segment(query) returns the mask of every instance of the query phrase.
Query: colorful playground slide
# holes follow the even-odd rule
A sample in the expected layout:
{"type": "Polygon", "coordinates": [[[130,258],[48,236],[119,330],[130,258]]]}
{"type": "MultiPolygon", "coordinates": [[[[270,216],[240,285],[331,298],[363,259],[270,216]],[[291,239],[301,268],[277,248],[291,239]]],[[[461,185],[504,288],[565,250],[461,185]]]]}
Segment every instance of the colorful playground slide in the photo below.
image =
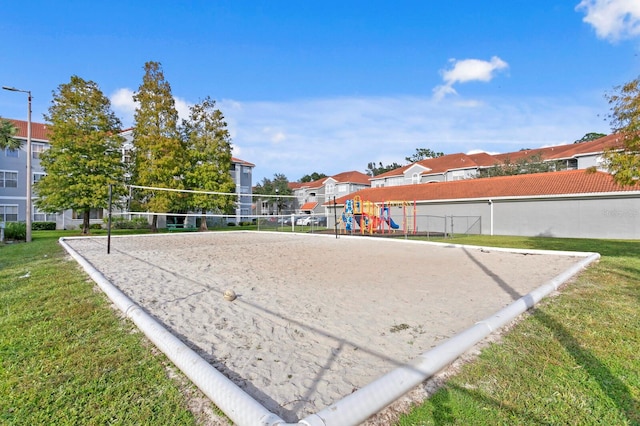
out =
{"type": "Polygon", "coordinates": [[[362,212],[360,200],[358,199],[354,204],[354,200],[347,200],[345,204],[345,209],[342,214],[342,222],[344,225],[346,231],[351,231],[353,228],[353,222],[357,223],[360,230],[367,229],[370,231],[378,229],[382,222],[382,221],[386,222],[391,229],[399,229],[400,227],[390,216],[390,212],[388,207],[381,208],[380,211],[381,216],[374,215],[362,212]]]}

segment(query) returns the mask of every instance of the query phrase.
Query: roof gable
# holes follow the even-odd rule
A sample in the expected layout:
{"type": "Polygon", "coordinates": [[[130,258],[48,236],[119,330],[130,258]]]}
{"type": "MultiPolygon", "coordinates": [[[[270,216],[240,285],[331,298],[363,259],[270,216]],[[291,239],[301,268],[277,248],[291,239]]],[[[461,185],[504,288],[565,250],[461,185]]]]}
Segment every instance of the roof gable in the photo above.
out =
{"type": "Polygon", "coordinates": [[[255,167],[255,164],[239,159],[235,157],[232,157],[231,160],[232,163],[239,164],[245,166],[251,167],[255,167]]]}
{"type": "Polygon", "coordinates": [[[356,171],[346,171],[348,172],[343,172],[336,175],[331,176],[331,179],[335,180],[338,183],[353,183],[358,184],[369,185],[369,181],[370,177],[362,172],[356,171]]]}

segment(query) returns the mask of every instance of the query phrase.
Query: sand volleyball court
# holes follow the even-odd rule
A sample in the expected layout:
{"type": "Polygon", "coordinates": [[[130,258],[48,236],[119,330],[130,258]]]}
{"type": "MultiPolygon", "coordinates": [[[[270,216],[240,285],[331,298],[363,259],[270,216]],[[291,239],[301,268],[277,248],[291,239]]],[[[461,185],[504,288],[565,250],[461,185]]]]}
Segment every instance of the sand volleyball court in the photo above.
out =
{"type": "Polygon", "coordinates": [[[574,265],[580,258],[564,255],[511,253],[497,250],[465,248],[408,241],[355,237],[258,232],[225,232],[116,237],[111,240],[111,254],[106,254],[107,239],[103,237],[64,240],[123,292],[215,367],[268,409],[288,421],[295,421],[322,409],[508,305],[574,265]],[[222,293],[231,288],[238,297],[232,301],[225,300],[222,293]]]}

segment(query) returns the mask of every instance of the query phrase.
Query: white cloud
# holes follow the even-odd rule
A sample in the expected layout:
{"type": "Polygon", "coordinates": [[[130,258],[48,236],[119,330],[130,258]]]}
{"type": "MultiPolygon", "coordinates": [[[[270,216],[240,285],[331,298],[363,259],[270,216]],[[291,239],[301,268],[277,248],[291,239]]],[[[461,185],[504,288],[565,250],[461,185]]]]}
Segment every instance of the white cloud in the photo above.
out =
{"type": "Polygon", "coordinates": [[[457,93],[452,86],[457,83],[465,83],[473,81],[490,82],[498,71],[508,68],[508,64],[497,56],[493,56],[490,61],[475,59],[456,60],[452,58],[450,61],[453,65],[451,69],[441,71],[445,84],[436,86],[433,90],[435,100],[442,100],[446,95],[457,93]]]}
{"type": "MultiPolygon", "coordinates": [[[[138,106],[138,103],[133,100],[135,92],[128,88],[119,88],[109,98],[114,111],[121,119],[125,128],[132,127],[135,110],[138,106]]],[[[189,116],[189,109],[193,104],[183,99],[174,96],[175,107],[181,119],[187,119],[189,116]]]]}
{"type": "Polygon", "coordinates": [[[115,91],[110,97],[111,104],[114,111],[122,120],[125,128],[130,127],[133,121],[133,116],[138,104],[133,99],[134,92],[130,89],[126,88],[122,88],[115,91]]]}
{"type": "Polygon", "coordinates": [[[432,99],[416,97],[379,97],[331,98],[282,102],[252,102],[222,101],[218,105],[228,119],[230,131],[234,134],[233,143],[241,151],[234,151],[234,155],[255,164],[254,182],[261,181],[263,177],[272,178],[275,173],[283,173],[292,181],[315,171],[329,175],[352,170],[365,171],[368,162],[400,163],[417,148],[428,148],[446,153],[471,152],[509,152],[572,141],[591,131],[608,132],[598,114],[608,109],[606,103],[599,95],[592,100],[576,99],[484,99],[480,102],[461,99],[436,101],[432,99]]]}
{"type": "MultiPolygon", "coordinates": [[[[428,148],[446,153],[471,152],[507,152],[562,143],[570,143],[590,131],[608,132],[598,115],[608,110],[606,102],[602,97],[594,95],[594,99],[466,99],[462,96],[442,100],[420,97],[343,97],[297,100],[285,102],[246,102],[227,99],[218,102],[218,106],[225,116],[232,139],[234,156],[255,164],[254,183],[265,177],[272,178],[275,173],[284,173],[292,182],[313,171],[330,175],[352,170],[364,172],[368,162],[401,163],[418,148],[428,148]]],[[[132,125],[135,107],[132,98],[133,92],[128,89],[120,89],[111,96],[112,105],[127,125],[132,125]]],[[[191,103],[187,100],[176,98],[176,107],[184,114],[191,103]]]]}
{"type": "Polygon", "coordinates": [[[593,26],[598,37],[612,41],[617,41],[623,39],[633,38],[640,35],[640,1],[636,0],[583,0],[576,6],[576,10],[585,12],[584,22],[588,23],[593,26]]]}
{"type": "Polygon", "coordinates": [[[177,111],[180,119],[188,119],[190,114],[190,108],[195,104],[189,102],[185,100],[174,96],[174,104],[177,111]]]}

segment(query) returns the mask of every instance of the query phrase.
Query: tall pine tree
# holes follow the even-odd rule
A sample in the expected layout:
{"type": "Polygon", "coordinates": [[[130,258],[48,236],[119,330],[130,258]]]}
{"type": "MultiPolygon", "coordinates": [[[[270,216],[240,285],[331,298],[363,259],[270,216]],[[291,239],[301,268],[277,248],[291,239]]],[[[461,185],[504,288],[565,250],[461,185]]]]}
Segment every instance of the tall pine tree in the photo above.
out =
{"type": "MultiPolygon", "coordinates": [[[[77,76],[72,76],[69,83],[60,85],[53,95],[52,104],[44,118],[49,124],[51,148],[41,154],[41,163],[46,175],[37,182],[34,188],[38,197],[34,204],[41,210],[47,212],[54,212],[66,209],[72,209],[82,213],[83,221],[83,235],[89,232],[90,209],[102,209],[108,206],[108,185],[123,182],[123,168],[121,160],[120,148],[123,141],[119,134],[122,125],[111,109],[110,101],[93,81],[87,81],[77,76]]],[[[114,185],[116,196],[124,191],[123,185],[114,185]]]]}
{"type": "MultiPolygon", "coordinates": [[[[160,62],[150,62],[145,63],[143,81],[133,98],[138,104],[134,116],[133,141],[135,149],[132,182],[138,185],[150,187],[176,189],[184,189],[184,172],[188,167],[184,143],[181,139],[177,128],[178,116],[170,85],[165,79],[160,62]]],[[[152,212],[165,213],[180,209],[181,196],[174,192],[153,190],[138,191],[139,201],[142,208],[152,212]]],[[[151,227],[153,232],[157,231],[157,222],[158,216],[154,215],[151,227]]]]}
{"type": "MultiPolygon", "coordinates": [[[[190,166],[185,175],[185,179],[188,187],[194,189],[215,192],[229,193],[234,191],[234,182],[230,173],[231,161],[231,148],[230,137],[224,117],[221,111],[215,107],[215,101],[207,97],[201,102],[191,107],[189,120],[184,122],[184,135],[187,145],[188,162],[190,166]]],[[[207,230],[206,217],[206,211],[224,212],[236,201],[229,196],[215,195],[193,194],[190,198],[189,204],[192,209],[202,212],[200,230],[207,230]]]]}

